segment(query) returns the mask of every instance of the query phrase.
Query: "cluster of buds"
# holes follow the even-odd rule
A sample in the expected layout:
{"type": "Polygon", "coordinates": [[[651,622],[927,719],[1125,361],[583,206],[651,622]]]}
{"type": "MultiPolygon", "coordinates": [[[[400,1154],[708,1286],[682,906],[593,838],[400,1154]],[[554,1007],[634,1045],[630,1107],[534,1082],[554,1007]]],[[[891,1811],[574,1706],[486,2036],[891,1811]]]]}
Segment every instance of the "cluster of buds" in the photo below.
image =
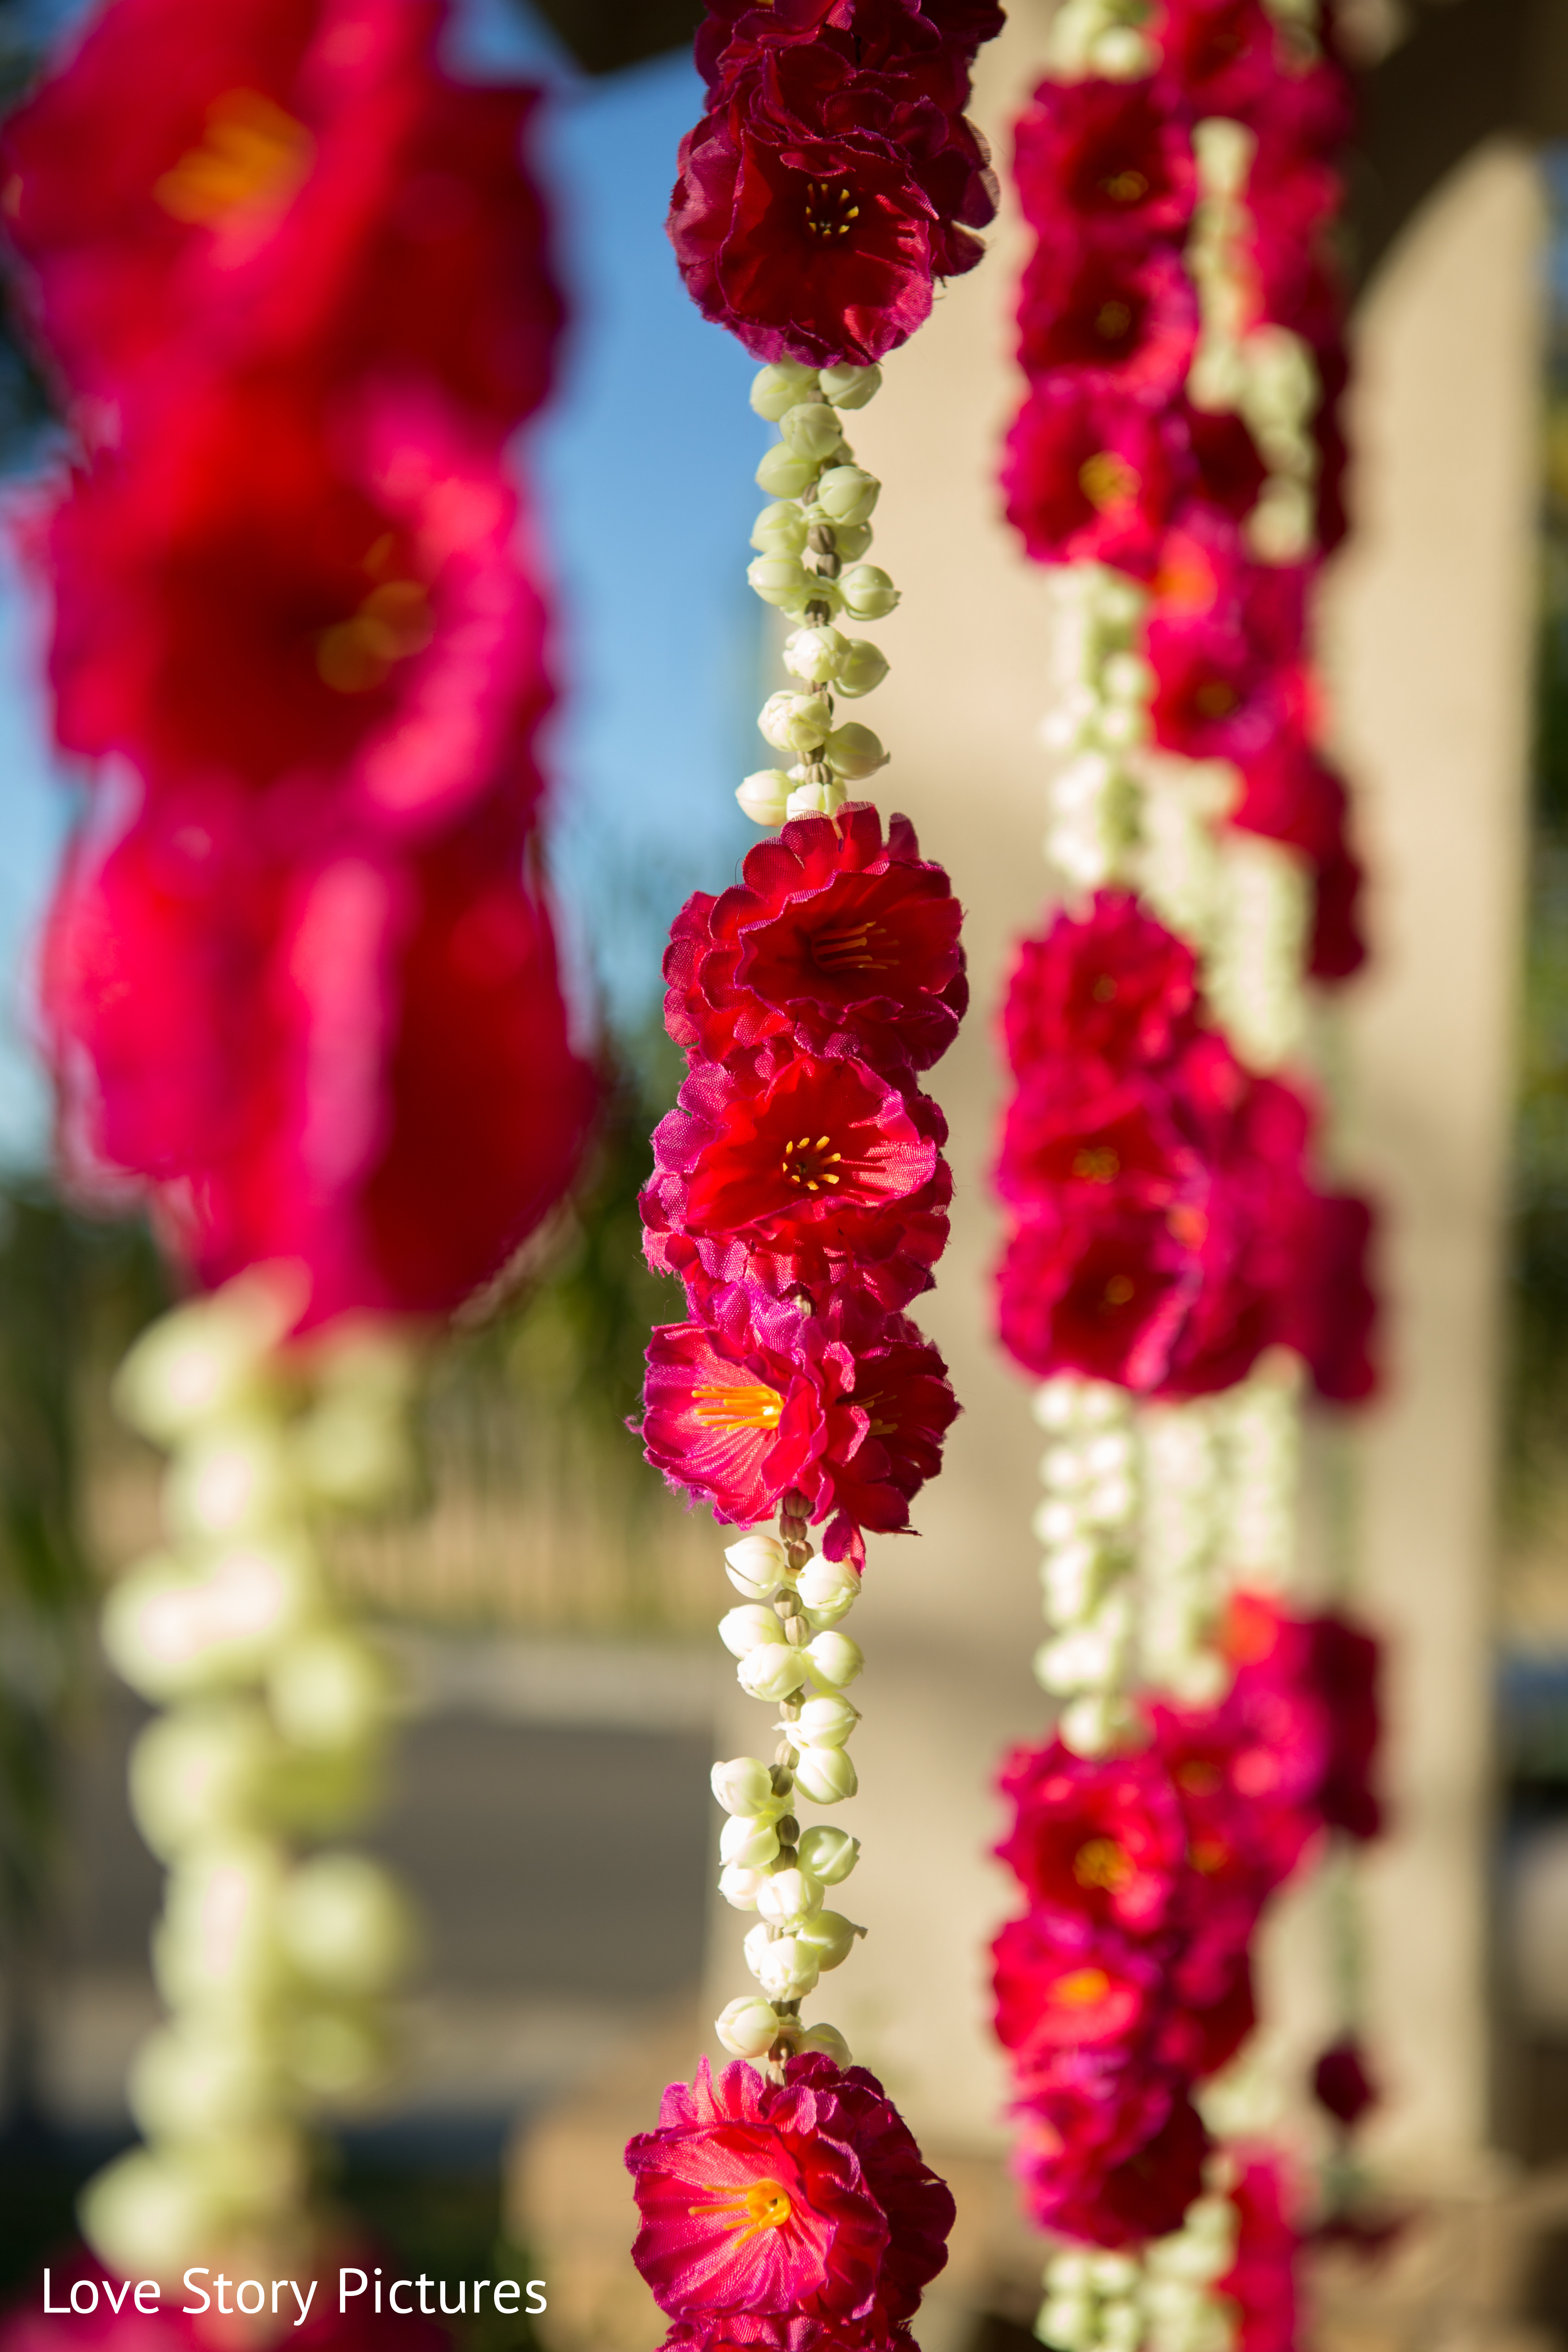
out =
{"type": "Polygon", "coordinates": [[[1047,45],[1047,68],[1053,77],[1063,80],[1090,77],[1110,80],[1132,80],[1148,73],[1157,62],[1157,51],[1143,27],[1152,12],[1149,0],[1066,0],[1051,20],[1047,45]]]}
{"type": "MultiPolygon", "coordinates": [[[[1213,2187],[1190,2204],[1180,2231],[1152,2241],[1139,2252],[1070,2250],[1055,2254],[1045,2271],[1046,2295],[1035,2329],[1041,2340],[1067,2352],[1230,2352],[1237,2338],[1237,2315],[1235,2304],[1217,2288],[1236,2262],[1238,2232],[1237,2210],[1229,2197],[1213,2187]]],[[[1219,2175],[1227,2168],[1222,2158],[1210,2169],[1219,2175]]]]}
{"type": "Polygon", "coordinates": [[[1064,1703],[1058,1731],[1065,1745],[1082,1756],[1102,1755],[1131,1727],[1131,1714],[1124,1696],[1133,1665],[1134,1578],[1139,1499],[1133,1410],[1128,1393],[1115,1385],[1062,1373],[1043,1383],[1035,1394],[1034,1413],[1047,1440],[1039,1472],[1046,1492],[1033,1523],[1043,1548],[1040,1573],[1045,1615],[1051,1633],[1036,1655],[1036,1675],[1046,1691],[1064,1703]]]}
{"type": "Polygon", "coordinates": [[[1147,599],[1141,587],[1105,566],[1058,567],[1049,577],[1055,608],[1048,640],[1049,704],[1038,731],[1052,761],[1047,791],[1048,819],[1044,845],[1047,860],[1070,889],[1089,891],[1128,877],[1140,834],[1141,778],[1136,755],[1148,739],[1152,676],[1138,646],[1147,599]]]}
{"type": "Polygon", "coordinates": [[[802,2026],[798,2006],[824,1971],[840,1965],[864,1930],[825,1905],[826,1890],[841,1885],[857,1864],[860,1843],[847,1832],[825,1822],[804,1827],[796,1815],[800,1801],[832,1806],[856,1794],[857,1778],[847,1747],[860,1714],[845,1694],[864,1665],[859,1645],[838,1628],[859,1593],[856,1570],[813,1552],[805,1539],[805,1522],[785,1505],[779,1535],[754,1530],[726,1550],[730,1580],[748,1599],[721,1620],[720,1634],[737,1662],[737,1679],[748,1695],[780,1707],[774,1761],[747,1756],[715,1764],[710,1784],[728,1817],[721,1833],[720,1891],[733,1908],[759,1915],[743,1948],[761,1992],[731,2001],[715,2023],[719,2038],[736,2056],[768,2059],[774,2069],[801,2051],[816,2051],[847,2063],[847,2046],[831,2025],[802,2026]]]}
{"type": "Polygon", "coordinates": [[[304,2252],[311,2108],[363,2094],[382,2075],[388,2056],[384,2001],[410,1958],[415,1933],[406,1900],[384,1869],[361,1854],[312,1848],[360,1819],[374,1796],[395,1696],[384,1659],[333,1602],[320,1548],[324,1520],[394,1502],[407,1485],[410,1351],[375,1327],[341,1323],[313,1340],[284,1346],[304,1300],[288,1268],[259,1267],[163,1318],[132,1349],[117,1380],[116,1405],[132,1426],[172,1454],[163,1494],[168,1549],[131,1567],[109,1595],[104,1645],[125,1681],[163,1710],[138,1738],[130,1768],[132,1811],[149,1846],[169,1866],[164,1908],[153,1939],[154,1974],[170,2015],[142,2044],[131,2071],[130,2103],[146,2143],[100,2173],[83,2200],[86,2233],[110,2268],[177,2277],[187,2262],[233,2251],[292,2259],[304,2252]]]}
{"type": "Polygon", "coordinates": [[[748,774],[736,793],[741,807],[755,823],[770,827],[807,814],[835,814],[888,758],[873,730],[854,721],[835,725],[834,695],[855,699],[875,689],[888,672],[887,658],[871,641],[845,633],[839,622],[876,622],[894,611],[900,595],[885,571],[863,559],[872,541],[871,520],[881,484],[857,464],[843,434],[841,412],[864,407],[880,385],[880,370],[875,366],[812,368],[783,362],[761,370],[751,391],[753,409],[780,426],[781,439],[764,455],[755,478],[773,501],[758,516],[751,541],[758,552],[747,573],[755,593],[797,624],[784,644],[783,660],[797,685],[770,696],[758,719],[768,744],[793,762],[748,774]]]}

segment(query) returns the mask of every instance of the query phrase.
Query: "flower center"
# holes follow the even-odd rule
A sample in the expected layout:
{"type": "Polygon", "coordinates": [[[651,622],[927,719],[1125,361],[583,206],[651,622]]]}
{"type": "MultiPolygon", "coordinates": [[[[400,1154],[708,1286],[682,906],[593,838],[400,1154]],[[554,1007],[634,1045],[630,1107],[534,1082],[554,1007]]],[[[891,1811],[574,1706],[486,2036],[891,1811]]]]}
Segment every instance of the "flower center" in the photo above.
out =
{"type": "Polygon", "coordinates": [[[842,181],[827,182],[814,179],[807,181],[803,218],[809,236],[826,244],[850,235],[850,225],[860,216],[860,207],[854,200],[853,186],[842,181]]]}
{"type": "Polygon", "coordinates": [[[738,1431],[744,1429],[769,1429],[778,1426],[784,1401],[777,1391],[761,1383],[749,1385],[697,1385],[692,1391],[696,1420],[705,1428],[738,1431]]]}
{"type": "Polygon", "coordinates": [[[744,2189],[706,2199],[688,2209],[691,2216],[723,2213],[734,2214],[734,2232],[742,2240],[771,2229],[783,2229],[790,2221],[793,2210],[791,2199],[782,2184],[772,2179],[762,2179],[744,2189]]]}
{"type": "Polygon", "coordinates": [[[1116,205],[1131,205],[1137,203],[1149,194],[1149,183],[1145,175],[1136,168],[1127,167],[1102,179],[1100,184],[1103,191],[1116,205]]]}
{"type": "Polygon", "coordinates": [[[1110,1979],[1104,1970],[1097,1968],[1083,1968],[1068,1973],[1057,1979],[1051,1992],[1052,2000],[1059,2006],[1073,2009],[1087,2009],[1097,2005],[1104,2000],[1111,1989],[1110,1979]]]}
{"type": "Polygon", "coordinates": [[[1079,483],[1092,505],[1101,512],[1130,504],[1136,499],[1142,478],[1129,461],[1113,452],[1104,449],[1088,457],[1079,469],[1079,483]]]}
{"type": "Polygon", "coordinates": [[[1072,1866],[1072,1876],[1079,1885],[1114,1893],[1132,1876],[1132,1867],[1125,1853],[1112,1838],[1100,1836],[1087,1841],[1075,1856],[1072,1866]]]}
{"type": "Polygon", "coordinates": [[[213,226],[242,209],[290,196],[309,171],[314,144],[305,127],[263,95],[241,89],[218,97],[208,109],[204,140],[155,182],[152,194],[163,211],[190,226],[213,226]]]}
{"type": "Polygon", "coordinates": [[[1108,1306],[1115,1307],[1126,1305],[1134,1297],[1135,1284],[1127,1274],[1116,1274],[1107,1282],[1104,1288],[1104,1299],[1108,1306]]]}
{"type": "Polygon", "coordinates": [[[858,923],[824,924],[810,937],[809,952],[813,962],[823,971],[830,973],[850,971],[886,971],[893,968],[893,959],[873,952],[872,941],[886,942],[887,935],[881,927],[869,920],[858,923]]]}
{"type": "Polygon", "coordinates": [[[1109,1003],[1114,1000],[1118,992],[1118,983],[1114,977],[1108,974],[1101,974],[1094,981],[1090,992],[1093,1001],[1098,1003],[1109,1003]]]}
{"type": "Polygon", "coordinates": [[[1190,1858],[1194,1867],[1202,1874],[1215,1874],[1224,1868],[1228,1859],[1228,1851],[1224,1843],[1215,1837],[1195,1840],[1190,1850],[1190,1858]]]}
{"type": "Polygon", "coordinates": [[[782,1170],[793,1183],[813,1193],[819,1192],[823,1186],[837,1186],[842,1180],[833,1170],[842,1160],[842,1152],[827,1150],[831,1138],[824,1134],[814,1141],[807,1136],[784,1143],[782,1170]]]}
{"type": "Polygon", "coordinates": [[[1224,680],[1210,680],[1198,687],[1194,698],[1198,713],[1207,719],[1222,719],[1231,714],[1237,707],[1239,698],[1235,688],[1224,680]]]}
{"type": "Polygon", "coordinates": [[[868,1435],[879,1438],[898,1434],[898,1421],[877,1417],[881,1402],[878,1393],[857,1394],[852,1402],[869,1415],[868,1435]]]}
{"type": "Polygon", "coordinates": [[[433,631],[429,596],[422,584],[413,580],[392,579],[374,586],[350,620],[323,630],[316,640],[316,666],[322,682],[342,694],[362,694],[381,685],[396,663],[420,651],[429,643],[433,631]]]}
{"type": "Polygon", "coordinates": [[[1109,1183],[1120,1173],[1121,1164],[1119,1154],[1110,1146],[1087,1147],[1077,1154],[1073,1162],[1073,1174],[1085,1181],[1100,1183],[1109,1183]]]}
{"type": "Polygon", "coordinates": [[[1125,337],[1131,324],[1131,312],[1128,304],[1119,299],[1110,299],[1101,304],[1095,317],[1095,331],[1106,341],[1114,341],[1125,337]]]}

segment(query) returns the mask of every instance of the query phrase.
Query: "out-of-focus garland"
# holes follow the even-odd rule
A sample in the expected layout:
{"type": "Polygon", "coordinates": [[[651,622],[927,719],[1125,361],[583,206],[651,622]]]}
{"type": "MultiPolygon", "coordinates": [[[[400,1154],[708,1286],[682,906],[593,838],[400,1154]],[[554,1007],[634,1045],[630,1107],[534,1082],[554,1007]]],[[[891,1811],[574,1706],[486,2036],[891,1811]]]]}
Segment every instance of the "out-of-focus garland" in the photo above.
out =
{"type": "Polygon", "coordinates": [[[30,317],[75,431],[75,469],[30,531],[55,600],[50,668],[58,742],[88,767],[88,806],[50,916],[43,982],[73,1175],[141,1179],[177,1260],[203,1291],[140,1342],[120,1381],[127,1418],[173,1454],[164,1491],[168,1550],[132,1570],[109,1601],[104,1638],[127,1679],[168,1710],[139,1740],[132,1773],[136,1819],[171,1872],[154,1965],[172,2014],[136,2057],[131,2100],[148,2143],[99,2176],[82,2207],[93,2247],[116,2273],[176,2279],[188,2263],[302,2274],[321,2224],[306,2126],[313,2105],[362,2088],[382,2062],[376,2006],[409,1939],[402,1898],[368,1859],[300,1850],[363,1815],[388,1696],[375,1657],[331,1601],[321,1545],[331,1516],[395,1501],[410,1477],[405,1412],[418,1333],[493,1277],[570,1181],[594,1101],[593,1077],[571,1046],[540,869],[538,725],[549,704],[543,598],[505,450],[548,386],[561,307],[545,259],[542,210],[520,152],[533,91],[456,85],[437,62],[446,0],[112,0],[5,131],[5,217],[30,317]]]}
{"type": "Polygon", "coordinates": [[[744,779],[740,805],[782,836],[750,852],[738,887],[693,898],[676,920],[666,962],[668,1024],[692,1072],[658,1134],[644,1209],[649,1264],[684,1281],[690,1320],[653,1332],[643,1428],[647,1454],[672,1484],[748,1531],[725,1555],[742,1601],[721,1621],[742,1688],[775,1712],[773,1752],[716,1765],[725,1899],[757,1918],[744,1943],[756,1990],[728,2003],[715,2029],[738,2063],[668,2089],[658,2126],[626,2148],[643,2221],[634,2256],[672,2323],[668,2346],[903,2346],[924,2284],[942,2265],[953,2208],[890,2103],[832,2025],[804,2021],[801,2003],[862,1932],[826,1901],[858,1862],[858,1841],[800,1811],[853,1796],[859,1646],[839,1628],[859,1591],[867,1533],[901,1531],[957,1409],[941,1357],[907,1318],[948,1235],[944,1121],[918,1082],[951,1041],[966,1002],[958,908],[942,869],[921,858],[909,821],[850,796],[887,758],[875,734],[835,708],[878,685],[886,657],[844,626],[891,613],[898,592],[867,556],[879,484],[854,461],[844,421],[879,389],[879,361],[925,317],[935,280],[972,265],[994,198],[980,142],[962,116],[973,48],[1000,18],[980,0],[792,0],[742,7],[716,6],[697,40],[710,110],[684,144],[669,227],[689,289],[761,360],[752,404],[781,429],[756,478],[770,499],[753,533],[752,588],[796,624],[783,654],[794,683],[768,698],[759,725],[783,763],[744,779]]]}
{"type": "MultiPolygon", "coordinates": [[[[1038,2333],[1066,2352],[1228,2345],[1280,2352],[1292,2342],[1299,2198],[1284,2155],[1257,2141],[1233,2062],[1254,2024],[1248,1947],[1266,1899],[1327,1835],[1372,1835],[1376,1650],[1346,1619],[1289,1607],[1300,1388],[1351,1403],[1372,1390],[1366,1204],[1322,1186],[1320,1112],[1291,1064],[1307,1037],[1306,979],[1340,979],[1362,961],[1343,785],[1323,758],[1307,627],[1317,563],[1341,534],[1341,305],[1329,249],[1349,92],[1312,0],[1067,0],[1052,24],[1048,69],[1017,130],[1017,187],[1037,242],[1019,290],[1020,355],[1028,389],[1006,445],[1007,509],[1032,555],[1053,567],[1047,852],[1063,903],[1017,958],[1005,1014],[1014,1078],[996,1178],[1011,1224],[997,1289],[1003,1344],[1040,1382],[1045,1689],[1062,1704],[1054,1738],[1012,1757],[1003,1780],[1016,1819],[1004,1847],[1027,1903],[995,1942],[997,2030],[1014,2064],[1021,2174],[1038,2223],[1083,2247],[1050,2263],[1038,2333]]],[[[1325,2055],[1324,2104],[1348,2129],[1366,2098],[1352,2041],[1325,2055]]]]}

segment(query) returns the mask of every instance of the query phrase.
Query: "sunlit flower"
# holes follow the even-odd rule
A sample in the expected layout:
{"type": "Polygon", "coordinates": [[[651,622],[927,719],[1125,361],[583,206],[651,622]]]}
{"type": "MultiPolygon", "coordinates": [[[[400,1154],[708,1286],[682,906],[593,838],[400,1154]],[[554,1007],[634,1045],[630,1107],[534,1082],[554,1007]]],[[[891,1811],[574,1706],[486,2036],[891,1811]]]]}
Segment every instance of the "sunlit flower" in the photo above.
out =
{"type": "Polygon", "coordinates": [[[1182,235],[1191,218],[1195,179],[1190,135],[1175,88],[1159,80],[1106,80],[1090,77],[1069,82],[1042,82],[1016,126],[1015,168],[1020,205],[1026,221],[1046,238],[1072,236],[1076,223],[1125,237],[1130,246],[1182,235]]]}

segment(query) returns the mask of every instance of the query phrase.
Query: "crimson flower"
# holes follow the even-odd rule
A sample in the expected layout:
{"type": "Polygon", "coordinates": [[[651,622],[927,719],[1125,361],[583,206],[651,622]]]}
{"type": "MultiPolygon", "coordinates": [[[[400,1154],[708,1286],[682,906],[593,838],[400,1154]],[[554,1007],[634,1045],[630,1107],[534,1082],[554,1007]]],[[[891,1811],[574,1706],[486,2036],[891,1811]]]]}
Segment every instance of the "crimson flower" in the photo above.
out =
{"type": "Polygon", "coordinates": [[[1092,1066],[1083,1075],[1071,1068],[1022,1081],[1008,1106],[994,1181],[1000,1198],[1026,1213],[1043,1197],[1066,1207],[1093,1211],[1113,1195],[1119,1204],[1162,1210],[1204,1190],[1202,1162],[1173,1118],[1170,1095],[1154,1082],[1130,1078],[1119,1085],[1096,1084],[1092,1066]]]}
{"type": "Polygon", "coordinates": [[[1117,2099],[1104,2103],[1089,2094],[1056,2094],[1021,2109],[1014,2168],[1023,2185],[1028,2211],[1038,2228],[1111,2249],[1138,2246],[1177,2230],[1201,2188],[1211,2141],[1185,2091],[1166,2077],[1146,2075],[1118,2086],[1117,2099]],[[1108,2122],[1115,2128],[1108,2143],[1104,2139],[1108,2122]]]}
{"type": "Polygon", "coordinates": [[[968,68],[976,50],[1003,28],[1003,12],[994,0],[711,0],[695,43],[695,61],[712,98],[748,75],[763,50],[807,42],[841,58],[859,73],[892,76],[957,113],[968,99],[968,68]]]}
{"type": "Polygon", "coordinates": [[[905,2341],[901,2324],[918,2308],[921,2289],[942,2266],[954,2208],[874,2076],[812,2055],[789,2062],[784,2084],[768,2084],[743,2063],[726,2066],[716,2084],[703,2058],[694,2084],[667,2088],[657,2130],[633,2137],[625,2153],[642,2219],[633,2257],[664,2310],[678,2317],[670,2345],[771,2345],[784,2352],[881,2346],[905,2341]]]}
{"type": "Polygon", "coordinates": [[[686,1275],[694,1306],[708,1299],[716,1286],[747,1280],[778,1295],[842,1281],[862,1284],[883,1306],[900,1307],[930,1285],[931,1265],[946,1242],[951,1176],[936,1148],[945,1129],[939,1110],[921,1094],[901,1091],[858,1061],[800,1056],[759,1088],[717,1065],[700,1064],[655,1135],[656,1173],[641,1200],[647,1255],[656,1271],[686,1275]]]}
{"type": "Polygon", "coordinates": [[[1251,124],[1284,79],[1281,69],[1289,54],[1285,29],[1262,0],[1164,0],[1150,29],[1158,45],[1164,67],[1198,120],[1215,115],[1230,116],[1251,124]]]}
{"type": "Polygon", "coordinates": [[[1196,993],[1196,960],[1186,943],[1145,912],[1134,894],[1102,889],[1082,915],[1058,911],[1042,938],[1025,940],[1017,950],[1002,1016],[1010,1066],[1021,1076],[1049,1058],[1071,1055],[1081,1063],[1098,1062],[1110,1076],[1160,1063],[1191,1033],[1196,993]]]}
{"type": "Polygon", "coordinates": [[[1182,236],[1190,221],[1194,196],[1195,173],[1191,141],[1176,93],[1168,83],[1088,79],[1076,81],[1043,80],[1016,127],[1015,174],[1025,219],[1044,236],[1070,236],[1074,218],[1100,232],[1122,234],[1130,247],[1182,236]]]}
{"type": "Polygon", "coordinates": [[[166,415],[133,458],[100,458],[56,512],[49,539],[58,620],[51,662],[58,739],[68,751],[121,755],[158,787],[229,780],[270,797],[256,836],[268,848],[318,843],[352,820],[405,834],[450,821],[498,783],[525,806],[539,792],[530,745],[546,700],[541,596],[517,551],[518,499],[489,456],[470,449],[441,407],[411,394],[321,413],[296,384],[256,375],[223,379],[166,415]]]}
{"type": "Polygon", "coordinates": [[[308,367],[321,377],[432,378],[492,432],[505,432],[539,404],[548,386],[562,305],[547,268],[541,202],[521,164],[521,136],[537,95],[528,89],[458,87],[437,68],[434,50],[447,16],[445,0],[233,0],[216,11],[193,0],[121,0],[98,15],[65,68],[6,122],[7,231],[32,268],[25,285],[43,337],[73,388],[113,403],[163,366],[170,345],[195,337],[225,364],[262,360],[308,367]]]}
{"type": "Polygon", "coordinates": [[[668,227],[687,287],[704,316],[724,325],[760,360],[870,365],[908,337],[930,312],[935,282],[972,268],[983,250],[973,232],[993,218],[997,196],[983,144],[967,123],[898,75],[865,72],[834,50],[815,42],[762,49],[745,72],[726,78],[719,101],[683,142],[668,227]]]}
{"type": "Polygon", "coordinates": [[[1366,2069],[1363,2052],[1355,2037],[1346,2036],[1325,2048],[1314,2063],[1311,2077],[1313,2095],[1323,2108],[1341,2126],[1352,2129],[1376,2103],[1377,2095],[1366,2069]]]}
{"type": "Polygon", "coordinates": [[[1163,559],[1163,585],[1149,622],[1146,650],[1156,678],[1151,713],[1155,739],[1163,747],[1194,760],[1226,759],[1245,767],[1270,752],[1285,729],[1301,714],[1307,689],[1303,666],[1305,567],[1218,562],[1190,531],[1173,534],[1163,559]]]}
{"type": "Polygon", "coordinates": [[[1030,1902],[1065,1939],[1086,1936],[1109,1925],[1141,1936],[1161,1929],[1171,1909],[1184,1862],[1184,1828],[1163,1766],[1148,1751],[1102,1759],[1082,1759],[1054,1740],[1043,1748],[1021,1748],[1011,1755],[999,1778],[999,1789],[1016,1806],[1014,1824],[995,1853],[1014,1869],[1030,1902]]]}
{"type": "Polygon", "coordinates": [[[1050,562],[1101,562],[1142,578],[1151,576],[1159,560],[1163,537],[1181,485],[1184,451],[1171,421],[1132,394],[1098,389],[1075,374],[1063,373],[1033,382],[1009,428],[1001,468],[1006,514],[1033,560],[1050,562]]]}
{"type": "Polygon", "coordinates": [[[1196,297],[1176,247],[1128,247],[1108,236],[1088,237],[1079,231],[1040,243],[1023,272],[1018,308],[1020,363],[1033,380],[1068,371],[1089,389],[1133,394],[1152,405],[1172,401],[1187,376],[1196,340],[1196,297]]]}
{"type": "Polygon", "coordinates": [[[1291,2352],[1300,2340],[1296,2263],[1300,2239],[1291,2215],[1289,2186],[1283,2159],[1270,2153],[1252,2155],[1229,2193],[1237,2212],[1238,2225],[1236,2258],[1230,2270],[1215,2283],[1216,2291],[1236,2305],[1237,2323],[1236,2337],[1237,2352],[1291,2352]]]}
{"type": "Polygon", "coordinates": [[[674,1487],[684,1488],[726,1523],[753,1524],[771,1517],[792,1488],[805,1495],[813,1523],[827,1520],[823,1549],[832,1559],[863,1559],[863,1530],[905,1532],[910,1499],[940,1465],[942,1439],[958,1411],[940,1354],[901,1317],[881,1315],[868,1298],[837,1293],[819,1314],[737,1286],[717,1301],[714,1323],[656,1327],[650,1339],[642,1435],[647,1457],[674,1487]]]}
{"type": "Polygon", "coordinates": [[[1132,2042],[1155,2011],[1162,1994],[1158,1959],[1129,1941],[1102,1932],[1090,1952],[1078,1939],[1062,1937],[1040,1913],[1033,1912],[1005,1923],[993,1943],[995,2033],[1027,2081],[1032,2067],[1047,2068],[1058,2050],[1092,2051],[1100,2044],[1119,2045],[1132,2042]]]}
{"type": "Polygon", "coordinates": [[[1158,1392],[1201,1278],[1201,1267],[1164,1219],[1112,1202],[1097,1210],[1047,1206],[1020,1224],[1008,1243],[997,1276],[998,1332],[1004,1346],[1025,1369],[1043,1379],[1066,1370],[1148,1393],[1158,1392]]]}
{"type": "Polygon", "coordinates": [[[857,802],[833,820],[816,816],[795,820],[746,855],[741,883],[716,898],[697,893],[677,917],[665,961],[667,1028],[691,1055],[724,1062],[757,1052],[850,1055],[886,1073],[928,1067],[948,1047],[967,1002],[958,905],[943,868],[921,859],[913,828],[902,815],[890,816],[885,845],[875,806],[857,802]]]}
{"type": "Polygon", "coordinates": [[[1182,410],[1192,466],[1192,493],[1194,499],[1237,522],[1245,520],[1255,506],[1269,472],[1247,425],[1235,411],[1206,411],[1186,402],[1182,410]]]}

